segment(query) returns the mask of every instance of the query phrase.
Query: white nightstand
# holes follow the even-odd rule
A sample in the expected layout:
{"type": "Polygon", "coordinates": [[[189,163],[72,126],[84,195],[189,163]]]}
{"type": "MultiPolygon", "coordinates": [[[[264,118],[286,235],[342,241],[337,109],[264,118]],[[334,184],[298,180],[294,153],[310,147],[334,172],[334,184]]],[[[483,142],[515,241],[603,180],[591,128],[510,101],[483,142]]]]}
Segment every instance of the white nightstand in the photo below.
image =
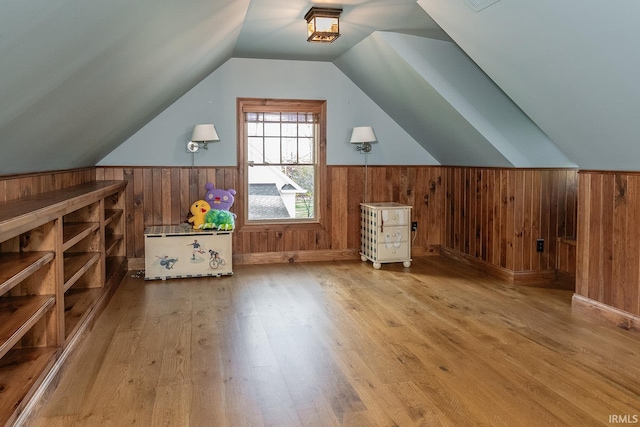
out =
{"type": "Polygon", "coordinates": [[[411,206],[393,202],[383,202],[381,203],[361,203],[361,257],[362,261],[372,260],[374,269],[381,269],[381,263],[402,262],[404,267],[411,267],[411,243],[410,239],[411,213],[411,206]]]}

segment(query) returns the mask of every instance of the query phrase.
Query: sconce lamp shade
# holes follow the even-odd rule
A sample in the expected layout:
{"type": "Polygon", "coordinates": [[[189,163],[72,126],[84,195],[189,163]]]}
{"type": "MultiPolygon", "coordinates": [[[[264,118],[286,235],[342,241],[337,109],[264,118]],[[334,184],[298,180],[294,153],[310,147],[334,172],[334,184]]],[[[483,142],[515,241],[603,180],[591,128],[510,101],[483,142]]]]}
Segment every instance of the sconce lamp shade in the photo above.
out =
{"type": "Polygon", "coordinates": [[[213,124],[198,124],[200,125],[195,125],[192,134],[191,141],[198,142],[214,141],[218,141],[219,137],[213,124]]]}
{"type": "Polygon", "coordinates": [[[198,124],[200,125],[195,125],[193,131],[191,139],[187,144],[187,150],[192,153],[198,152],[199,147],[198,143],[203,142],[203,148],[207,149],[207,143],[211,141],[218,141],[219,137],[213,124],[198,124]]]}
{"type": "Polygon", "coordinates": [[[357,150],[368,154],[371,150],[371,143],[377,141],[372,127],[368,126],[363,127],[354,127],[353,130],[350,142],[353,144],[362,144],[358,147],[356,147],[357,150]]]}
{"type": "Polygon", "coordinates": [[[340,36],[339,25],[339,17],[343,9],[312,7],[307,13],[304,18],[307,22],[307,42],[333,42],[340,36]]]}
{"type": "Polygon", "coordinates": [[[368,126],[362,127],[354,127],[353,130],[350,142],[354,144],[360,144],[366,142],[372,142],[377,141],[372,127],[368,126]]]}

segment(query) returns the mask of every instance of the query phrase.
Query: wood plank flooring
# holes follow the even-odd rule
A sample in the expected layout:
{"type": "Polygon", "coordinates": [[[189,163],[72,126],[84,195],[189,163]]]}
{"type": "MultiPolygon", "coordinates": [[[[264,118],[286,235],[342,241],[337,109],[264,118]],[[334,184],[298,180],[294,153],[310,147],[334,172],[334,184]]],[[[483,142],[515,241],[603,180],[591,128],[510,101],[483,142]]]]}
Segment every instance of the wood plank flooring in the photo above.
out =
{"type": "Polygon", "coordinates": [[[358,261],[250,266],[236,266],[234,276],[146,282],[140,278],[127,277],[76,352],[69,359],[60,383],[31,424],[37,426],[438,426],[609,426],[614,416],[640,416],[640,337],[570,310],[571,292],[527,287],[517,287],[477,273],[442,257],[417,258],[408,270],[397,264],[385,264],[380,271],[358,261]]]}

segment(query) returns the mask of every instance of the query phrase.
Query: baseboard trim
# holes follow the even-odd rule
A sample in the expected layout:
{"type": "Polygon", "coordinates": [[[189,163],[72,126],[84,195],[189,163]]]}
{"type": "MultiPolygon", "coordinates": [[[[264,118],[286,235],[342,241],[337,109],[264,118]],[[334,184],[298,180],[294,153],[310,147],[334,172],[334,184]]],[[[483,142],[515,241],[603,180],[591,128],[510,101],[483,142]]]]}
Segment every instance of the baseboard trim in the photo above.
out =
{"type": "Polygon", "coordinates": [[[565,271],[557,270],[556,273],[556,280],[560,288],[562,289],[575,291],[576,275],[565,271]]]}
{"type": "MultiPolygon", "coordinates": [[[[264,252],[245,254],[233,254],[233,265],[262,264],[305,262],[348,260],[360,259],[360,248],[355,249],[327,250],[290,251],[282,252],[264,252]]],[[[438,246],[420,247],[417,246],[412,249],[412,256],[428,256],[439,255],[440,250],[438,246]]],[[[129,258],[129,269],[134,270],[145,270],[145,258],[129,258]]]]}
{"type": "Polygon", "coordinates": [[[265,252],[245,254],[233,254],[233,265],[256,264],[265,264],[282,263],[305,262],[329,261],[346,260],[350,260],[359,259],[359,250],[353,249],[347,249],[343,250],[318,250],[298,251],[276,252],[265,252]]]}
{"type": "Polygon", "coordinates": [[[441,255],[475,269],[481,272],[510,282],[517,285],[526,286],[573,290],[574,288],[567,283],[561,283],[556,280],[556,272],[553,270],[531,271],[513,271],[500,266],[495,265],[485,261],[446,247],[440,247],[440,253],[441,255]]]}
{"type": "Polygon", "coordinates": [[[634,333],[640,335],[640,317],[631,313],[619,309],[575,293],[572,297],[572,308],[578,311],[601,319],[620,328],[634,333]]]}

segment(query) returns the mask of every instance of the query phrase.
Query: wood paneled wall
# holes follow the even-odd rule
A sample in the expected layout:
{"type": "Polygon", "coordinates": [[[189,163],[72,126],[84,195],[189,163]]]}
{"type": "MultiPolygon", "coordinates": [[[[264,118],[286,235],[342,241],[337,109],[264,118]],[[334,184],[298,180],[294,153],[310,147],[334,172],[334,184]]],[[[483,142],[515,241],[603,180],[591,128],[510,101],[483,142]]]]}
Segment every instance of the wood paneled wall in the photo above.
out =
{"type": "MultiPolygon", "coordinates": [[[[577,188],[577,172],[570,170],[537,170],[423,166],[368,166],[368,201],[396,201],[413,206],[412,220],[419,222],[413,245],[415,255],[434,253],[442,246],[471,258],[511,271],[549,271],[559,267],[572,270],[573,254],[557,251],[557,237],[576,236],[577,188]],[[538,237],[545,239],[545,253],[535,253],[535,241],[538,237]]],[[[213,182],[219,188],[238,188],[236,167],[221,168],[161,167],[99,167],[78,170],[0,178],[2,201],[98,179],[103,180],[120,179],[127,180],[127,222],[128,226],[127,257],[144,260],[144,229],[150,225],[175,224],[185,221],[192,202],[203,196],[205,182],[213,182]]],[[[327,216],[322,229],[299,231],[276,230],[268,231],[238,231],[234,236],[234,253],[241,262],[272,262],[298,258],[291,253],[306,253],[306,259],[340,257],[357,257],[360,241],[359,206],[364,194],[364,168],[360,166],[329,166],[327,170],[327,216]]]]}
{"type": "Polygon", "coordinates": [[[640,173],[610,172],[579,172],[579,205],[578,216],[580,224],[578,237],[577,255],[576,293],[583,297],[638,316],[640,312],[640,173]]]}
{"type": "MultiPolygon", "coordinates": [[[[442,245],[444,233],[443,209],[446,192],[445,179],[446,169],[439,167],[369,166],[367,173],[367,202],[378,202],[393,201],[412,206],[412,220],[419,224],[413,243],[414,255],[432,253],[435,247],[442,245]]],[[[364,201],[364,168],[356,166],[329,166],[330,187],[328,200],[331,214],[334,239],[340,248],[351,248],[359,250],[360,244],[360,203],[364,201]]]]}
{"type": "MultiPolygon", "coordinates": [[[[364,168],[360,166],[329,166],[327,170],[327,216],[324,228],[312,230],[243,231],[241,227],[234,233],[233,240],[234,261],[239,262],[272,262],[295,259],[307,260],[343,257],[358,257],[360,242],[360,215],[359,204],[364,193],[364,168]],[[301,258],[301,254],[306,254],[306,258],[301,258]]],[[[142,168],[98,167],[96,174],[98,179],[123,179],[128,181],[127,192],[128,237],[127,254],[130,259],[144,259],[144,229],[150,225],[175,224],[185,221],[192,202],[203,197],[205,182],[212,182],[219,188],[237,188],[237,168],[176,168],[148,167],[142,168]]],[[[369,201],[395,201],[413,205],[413,220],[419,223],[414,243],[414,255],[433,253],[442,242],[443,230],[443,205],[445,196],[444,181],[442,174],[445,169],[439,167],[369,166],[367,175],[369,201]]],[[[238,197],[235,203],[241,203],[242,198],[238,197]]]]}
{"type": "Polygon", "coordinates": [[[445,212],[445,247],[475,259],[511,272],[555,271],[557,262],[557,237],[576,236],[577,190],[577,170],[509,169],[453,167],[447,169],[447,189],[445,212]],[[544,239],[544,253],[536,252],[536,239],[544,239]]]}
{"type": "MultiPolygon", "coordinates": [[[[433,253],[442,246],[467,256],[512,272],[541,271],[554,271],[557,264],[557,236],[576,236],[576,214],[577,172],[572,170],[534,170],[423,166],[370,166],[367,171],[368,201],[396,201],[413,206],[412,220],[419,223],[414,242],[414,255],[433,253]],[[535,241],[539,238],[545,239],[545,252],[535,252],[535,241]]],[[[236,262],[277,262],[300,259],[323,259],[335,257],[357,257],[360,243],[359,206],[364,194],[364,168],[360,166],[329,166],[327,170],[327,217],[323,229],[248,231],[239,228],[234,235],[233,249],[236,262]],[[299,258],[303,252],[308,258],[299,258]]],[[[222,188],[237,188],[237,168],[139,168],[99,167],[96,179],[124,179],[129,181],[127,196],[129,221],[128,258],[144,259],[144,229],[150,225],[175,224],[185,221],[191,203],[204,195],[204,184],[209,181],[222,188]]],[[[239,196],[235,203],[242,203],[239,196]]]]}
{"type": "MultiPolygon", "coordinates": [[[[559,269],[570,274],[576,271],[576,302],[600,305],[622,312],[625,324],[629,325],[628,315],[634,316],[633,324],[640,324],[640,229],[638,222],[640,211],[640,173],[582,171],[568,170],[513,169],[423,166],[369,166],[368,171],[368,201],[396,201],[413,206],[412,220],[419,222],[412,252],[415,256],[438,252],[439,248],[513,273],[559,269]],[[534,250],[537,238],[545,239],[545,250],[541,255],[534,250]]],[[[96,180],[127,179],[127,255],[130,260],[144,260],[144,229],[149,225],[176,224],[185,221],[190,204],[203,196],[205,182],[214,182],[217,187],[237,188],[237,168],[96,167],[73,170],[0,177],[0,202],[96,180]]],[[[327,170],[327,198],[328,216],[325,229],[300,232],[286,231],[238,232],[234,234],[234,252],[242,262],[263,262],[286,261],[295,252],[308,254],[299,260],[350,256],[357,257],[359,246],[359,204],[364,193],[364,168],[360,166],[329,166],[327,170]],[[269,257],[271,253],[283,254],[278,258],[269,257]]]]}
{"type": "Polygon", "coordinates": [[[88,168],[60,171],[29,174],[0,176],[0,201],[8,201],[18,199],[26,196],[38,194],[88,182],[95,180],[95,167],[88,168]]]}

